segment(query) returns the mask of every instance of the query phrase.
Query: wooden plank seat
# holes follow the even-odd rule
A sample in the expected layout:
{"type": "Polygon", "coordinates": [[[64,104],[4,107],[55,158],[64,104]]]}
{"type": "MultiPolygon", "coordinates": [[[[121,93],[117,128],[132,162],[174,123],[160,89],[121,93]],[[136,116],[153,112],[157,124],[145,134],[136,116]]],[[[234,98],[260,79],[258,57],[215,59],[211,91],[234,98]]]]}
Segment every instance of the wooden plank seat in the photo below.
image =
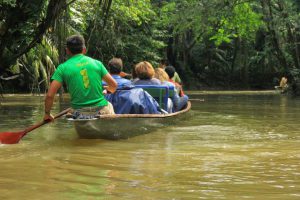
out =
{"type": "Polygon", "coordinates": [[[174,86],[173,88],[166,85],[135,85],[135,87],[144,89],[146,91],[156,100],[161,108],[165,110],[168,110],[168,99],[169,97],[173,97],[174,93],[174,86]]]}

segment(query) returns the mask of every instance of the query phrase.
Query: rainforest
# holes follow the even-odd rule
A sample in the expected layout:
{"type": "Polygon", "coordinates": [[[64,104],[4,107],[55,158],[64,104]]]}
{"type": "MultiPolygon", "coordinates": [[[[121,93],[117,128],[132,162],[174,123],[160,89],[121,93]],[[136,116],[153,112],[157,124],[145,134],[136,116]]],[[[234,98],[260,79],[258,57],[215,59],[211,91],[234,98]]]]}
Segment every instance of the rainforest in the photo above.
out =
{"type": "Polygon", "coordinates": [[[281,77],[287,77],[290,92],[295,95],[300,95],[300,31],[299,20],[300,3],[296,0],[128,0],[33,0],[29,1],[15,0],[2,0],[0,4],[0,90],[2,94],[9,93],[44,93],[48,88],[51,76],[58,65],[67,59],[65,51],[65,39],[71,34],[80,34],[84,36],[88,50],[87,55],[100,60],[105,64],[113,57],[119,57],[123,59],[125,72],[130,73],[133,65],[144,60],[151,62],[154,67],[158,66],[160,60],[167,59],[175,68],[182,80],[184,88],[191,90],[218,89],[258,90],[271,89],[278,85],[281,77]]]}

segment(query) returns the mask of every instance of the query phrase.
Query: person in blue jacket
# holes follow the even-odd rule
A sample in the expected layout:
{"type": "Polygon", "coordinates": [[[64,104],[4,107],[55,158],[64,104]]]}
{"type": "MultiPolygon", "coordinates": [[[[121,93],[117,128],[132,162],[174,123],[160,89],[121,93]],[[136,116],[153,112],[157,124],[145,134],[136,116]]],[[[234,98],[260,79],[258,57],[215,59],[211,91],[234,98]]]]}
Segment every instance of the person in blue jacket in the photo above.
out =
{"type": "MultiPolygon", "coordinates": [[[[109,72],[113,78],[118,84],[118,89],[120,89],[131,85],[131,81],[127,79],[121,77],[120,74],[121,73],[123,68],[123,64],[122,59],[113,57],[108,63],[107,67],[109,72]]],[[[103,83],[103,85],[106,85],[106,83],[103,83]]]]}

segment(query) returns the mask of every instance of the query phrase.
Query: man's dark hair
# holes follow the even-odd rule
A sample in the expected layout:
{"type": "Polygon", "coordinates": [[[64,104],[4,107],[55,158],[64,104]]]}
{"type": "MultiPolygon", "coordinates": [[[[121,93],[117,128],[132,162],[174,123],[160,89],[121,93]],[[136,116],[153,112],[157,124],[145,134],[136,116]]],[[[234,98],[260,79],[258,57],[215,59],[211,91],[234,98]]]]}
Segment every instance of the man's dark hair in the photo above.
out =
{"type": "Polygon", "coordinates": [[[112,74],[120,74],[120,71],[121,73],[123,67],[123,63],[121,59],[119,58],[113,58],[109,61],[108,65],[109,71],[112,74]]]}
{"type": "Polygon", "coordinates": [[[85,48],[85,42],[84,38],[80,35],[73,35],[69,37],[66,40],[66,45],[69,50],[72,54],[77,54],[82,53],[83,48],[85,48]]]}
{"type": "Polygon", "coordinates": [[[172,66],[167,66],[165,69],[165,70],[171,80],[174,76],[175,72],[175,68],[172,66]]]}

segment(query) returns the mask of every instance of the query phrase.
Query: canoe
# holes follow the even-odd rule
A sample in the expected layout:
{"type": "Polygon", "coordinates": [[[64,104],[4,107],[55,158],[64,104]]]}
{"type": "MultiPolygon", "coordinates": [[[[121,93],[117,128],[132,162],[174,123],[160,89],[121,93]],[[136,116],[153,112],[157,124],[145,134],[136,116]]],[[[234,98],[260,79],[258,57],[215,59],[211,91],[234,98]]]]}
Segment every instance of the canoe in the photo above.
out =
{"type": "Polygon", "coordinates": [[[166,114],[124,114],[106,115],[102,115],[96,119],[67,119],[73,123],[76,131],[80,138],[84,138],[89,139],[94,138],[115,140],[120,139],[126,139],[135,136],[148,133],[154,130],[173,124],[182,120],[187,116],[186,114],[191,108],[191,102],[188,102],[186,107],[182,110],[174,113],[166,114]]]}

